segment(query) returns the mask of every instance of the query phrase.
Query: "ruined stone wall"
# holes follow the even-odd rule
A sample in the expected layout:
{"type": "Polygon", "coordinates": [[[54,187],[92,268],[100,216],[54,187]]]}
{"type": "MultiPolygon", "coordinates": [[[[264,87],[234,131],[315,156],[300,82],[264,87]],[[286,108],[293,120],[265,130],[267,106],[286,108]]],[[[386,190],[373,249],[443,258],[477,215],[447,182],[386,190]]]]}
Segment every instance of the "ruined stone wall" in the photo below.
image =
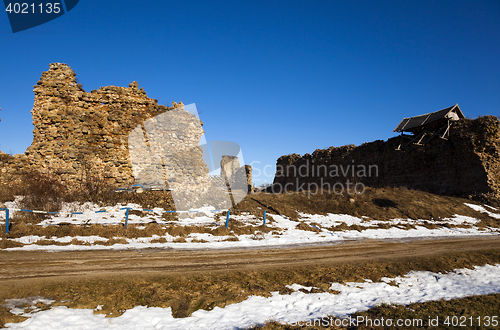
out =
{"type": "Polygon", "coordinates": [[[359,182],[367,186],[379,187],[390,186],[400,186],[441,194],[466,196],[485,195],[500,198],[500,120],[493,116],[486,116],[473,120],[463,119],[453,124],[448,141],[436,137],[424,146],[411,145],[400,151],[395,150],[400,142],[400,137],[391,138],[387,141],[376,141],[363,144],[357,147],[353,145],[314,151],[312,155],[308,154],[302,155],[294,154],[280,157],[277,161],[277,171],[272,189],[277,192],[286,190],[291,191],[321,188],[333,190],[333,186],[338,182],[337,189],[346,188],[347,180],[352,184],[359,182]]]}
{"type": "Polygon", "coordinates": [[[228,188],[232,190],[241,190],[247,193],[252,193],[253,189],[252,174],[252,167],[249,165],[240,166],[238,157],[235,156],[223,155],[221,161],[220,165],[221,171],[221,177],[225,183],[228,188]]]}
{"type": "Polygon", "coordinates": [[[176,207],[188,207],[189,201],[197,200],[210,189],[211,183],[208,167],[203,160],[203,150],[199,143],[204,132],[198,117],[180,108],[176,108],[147,120],[142,124],[137,126],[129,136],[129,151],[136,183],[140,183],[150,187],[169,188],[175,201],[176,207]]]}
{"type": "MultiPolygon", "coordinates": [[[[64,183],[78,190],[79,183],[91,176],[100,178],[107,184],[113,186],[126,186],[134,183],[133,166],[129,153],[129,134],[146,121],[168,111],[181,110],[184,105],[174,103],[173,107],[158,105],[157,100],[148,98],[144,90],[135,81],[127,87],[110,86],[87,92],[77,82],[75,73],[67,64],[53,63],[48,71],[44,72],[34,89],[35,97],[34,105],[31,111],[33,118],[33,142],[24,154],[12,156],[0,153],[0,182],[14,183],[20,179],[23,173],[34,170],[55,175],[64,183]]],[[[193,136],[199,138],[203,132],[200,124],[193,136]]],[[[206,170],[195,175],[206,176],[206,170]]],[[[194,157],[200,157],[201,148],[194,157]]]]}

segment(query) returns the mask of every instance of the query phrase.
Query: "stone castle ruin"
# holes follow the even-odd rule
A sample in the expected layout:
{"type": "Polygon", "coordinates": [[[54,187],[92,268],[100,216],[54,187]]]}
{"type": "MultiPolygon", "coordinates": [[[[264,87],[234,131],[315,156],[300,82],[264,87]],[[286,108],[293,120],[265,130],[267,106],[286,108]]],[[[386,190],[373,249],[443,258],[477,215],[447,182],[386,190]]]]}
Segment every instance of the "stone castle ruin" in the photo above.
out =
{"type": "MultiPolygon", "coordinates": [[[[24,174],[34,171],[52,175],[69,188],[80,189],[82,181],[96,178],[108,187],[128,187],[138,183],[174,191],[183,199],[195,199],[212,187],[235,191],[251,192],[251,167],[240,165],[236,156],[239,152],[223,153],[225,143],[211,145],[217,154],[213,159],[220,160],[221,176],[215,179],[207,174],[215,168],[206,165],[208,147],[198,145],[203,132],[202,124],[197,116],[184,110],[182,102],[169,107],[161,105],[134,82],[127,87],[107,86],[87,93],[78,82],[74,71],[67,64],[53,63],[34,87],[35,99],[31,112],[33,117],[33,144],[22,154],[13,156],[0,152],[0,183],[13,185],[19,183],[24,174]]],[[[316,189],[333,189],[334,184],[359,183],[372,187],[399,186],[447,195],[488,196],[500,198],[500,120],[494,116],[486,116],[473,120],[465,119],[456,105],[437,112],[405,119],[397,126],[397,132],[413,134],[363,144],[357,147],[352,145],[315,151],[311,154],[281,156],[277,162],[277,171],[271,191],[277,192],[316,189]]]]}
{"type": "Polygon", "coordinates": [[[459,108],[455,106],[434,113],[404,119],[397,128],[401,132],[410,132],[414,134],[391,138],[385,142],[380,140],[363,144],[359,146],[350,145],[317,150],[310,154],[301,155],[293,154],[280,157],[277,161],[277,172],[270,191],[281,192],[315,190],[337,192],[351,184],[351,192],[356,184],[374,187],[385,187],[394,186],[427,191],[432,193],[470,197],[476,196],[500,198],[500,121],[498,117],[492,116],[480,117],[474,120],[464,118],[459,108]]]}
{"type": "Polygon", "coordinates": [[[66,186],[79,189],[81,183],[91,176],[100,180],[109,187],[126,187],[137,183],[171,190],[194,199],[208,190],[211,185],[208,168],[203,160],[203,150],[199,143],[203,133],[202,124],[198,117],[184,110],[184,104],[174,102],[172,107],[159,105],[157,100],[149,98],[143,89],[135,81],[127,87],[106,86],[87,93],[77,81],[75,73],[67,64],[53,63],[34,87],[35,99],[31,112],[33,117],[33,141],[24,154],[11,156],[0,152],[0,182],[12,185],[22,179],[23,174],[32,171],[55,175],[66,186]]]}
{"type": "Polygon", "coordinates": [[[221,178],[223,179],[225,186],[233,192],[233,197],[236,203],[240,201],[246,194],[248,192],[252,192],[253,187],[251,179],[252,177],[252,169],[250,165],[245,165],[240,167],[239,160],[237,156],[223,155],[221,161],[220,165],[221,171],[221,178]]]}
{"type": "Polygon", "coordinates": [[[211,183],[207,166],[203,160],[203,151],[199,143],[204,132],[199,119],[194,115],[179,107],[158,115],[145,121],[130,132],[128,140],[129,155],[136,184],[156,189],[169,189],[176,204],[181,201],[192,199],[198,199],[209,190],[211,183]]]}

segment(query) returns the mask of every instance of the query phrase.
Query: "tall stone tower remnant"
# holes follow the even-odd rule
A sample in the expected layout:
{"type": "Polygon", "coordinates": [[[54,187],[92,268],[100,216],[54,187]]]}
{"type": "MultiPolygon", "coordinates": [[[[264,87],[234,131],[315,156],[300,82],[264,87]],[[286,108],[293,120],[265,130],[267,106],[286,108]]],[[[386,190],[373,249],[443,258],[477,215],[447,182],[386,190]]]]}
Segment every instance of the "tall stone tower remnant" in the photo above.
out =
{"type": "Polygon", "coordinates": [[[80,183],[90,175],[101,180],[107,185],[116,187],[130,185],[139,182],[147,182],[152,178],[150,174],[165,173],[161,180],[167,179],[169,184],[177,188],[184,187],[205,190],[209,179],[208,170],[202,159],[202,149],[198,145],[203,132],[201,120],[186,111],[182,102],[170,107],[159,105],[157,100],[149,98],[144,90],[134,81],[127,87],[109,86],[86,92],[78,82],[75,73],[67,64],[51,63],[48,71],[44,72],[34,89],[35,97],[34,105],[31,111],[33,118],[33,141],[24,154],[12,156],[2,153],[0,160],[0,181],[10,183],[20,180],[23,173],[34,170],[39,172],[52,174],[69,187],[78,188],[80,183]],[[159,171],[152,172],[151,168],[161,167],[159,171]]]}

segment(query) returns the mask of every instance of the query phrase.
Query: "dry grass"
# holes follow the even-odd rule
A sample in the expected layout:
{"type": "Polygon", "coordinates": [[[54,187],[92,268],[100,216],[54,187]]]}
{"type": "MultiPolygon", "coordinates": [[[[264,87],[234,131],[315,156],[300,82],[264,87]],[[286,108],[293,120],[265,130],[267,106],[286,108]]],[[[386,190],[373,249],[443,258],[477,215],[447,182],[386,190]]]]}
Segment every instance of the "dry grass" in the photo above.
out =
{"type": "MultiPolygon", "coordinates": [[[[405,258],[390,261],[364,262],[312,266],[263,269],[225,273],[215,272],[203,272],[193,275],[148,276],[146,273],[139,276],[117,276],[110,278],[96,278],[84,280],[69,280],[54,282],[40,282],[32,283],[28,286],[19,286],[5,287],[0,293],[0,301],[10,298],[20,298],[38,295],[51,298],[57,301],[51,306],[63,305],[72,308],[85,308],[94,309],[98,305],[103,305],[102,313],[112,316],[118,316],[125,310],[140,305],[163,307],[172,307],[173,317],[185,317],[199,309],[211,310],[216,306],[222,307],[245,300],[251,295],[268,296],[275,290],[283,294],[292,293],[285,286],[293,283],[317,287],[316,292],[326,292],[332,282],[348,282],[357,281],[364,282],[364,278],[379,282],[381,277],[391,277],[403,275],[412,270],[442,272],[465,267],[471,268],[475,265],[500,263],[500,250],[480,253],[454,253],[437,257],[405,258]]],[[[11,314],[4,308],[0,306],[0,326],[6,322],[16,322],[22,319],[11,314]]],[[[450,312],[459,313],[461,307],[450,306],[450,312]]],[[[476,311],[487,311],[489,307],[485,305],[476,311]]],[[[498,300],[494,300],[495,306],[498,312],[498,300]]],[[[440,310],[429,309],[429,311],[440,313],[440,310]]],[[[272,327],[268,325],[266,329],[283,329],[272,327]]],[[[376,309],[374,313],[382,313],[376,309]]]]}
{"type": "MultiPolygon", "coordinates": [[[[55,176],[32,171],[24,174],[20,184],[14,187],[10,187],[6,185],[0,185],[0,204],[9,201],[13,201],[16,195],[24,196],[20,206],[21,208],[54,212],[59,211],[62,202],[92,202],[102,206],[113,206],[118,204],[135,203],[140,205],[144,208],[152,208],[159,207],[168,210],[175,210],[175,206],[170,192],[156,191],[144,191],[143,193],[125,192],[115,192],[114,188],[105,186],[102,182],[98,182],[96,178],[88,177],[89,182],[84,181],[78,189],[70,189],[59,182],[55,176]]],[[[165,215],[175,220],[176,214],[165,215]]],[[[34,215],[40,217],[47,217],[43,215],[34,215]]]]}
{"type": "Polygon", "coordinates": [[[317,229],[319,228],[313,227],[303,222],[300,222],[296,227],[297,229],[307,231],[318,232],[321,230],[317,229]]]}
{"type": "MultiPolygon", "coordinates": [[[[5,226],[0,226],[0,248],[7,248],[23,246],[23,244],[13,241],[7,239],[18,238],[31,235],[52,238],[83,236],[98,236],[110,239],[106,242],[101,242],[97,241],[93,244],[111,245],[113,242],[117,242],[116,237],[121,237],[120,243],[127,244],[126,238],[152,237],[154,235],[162,237],[152,242],[164,243],[168,241],[163,237],[167,234],[178,238],[173,242],[186,242],[185,238],[194,233],[205,233],[217,236],[230,236],[234,237],[238,240],[234,235],[253,235],[270,232],[273,228],[263,225],[257,226],[251,225],[235,220],[230,220],[231,226],[225,229],[225,225],[211,225],[201,226],[197,225],[185,226],[174,224],[160,225],[156,223],[152,223],[141,225],[135,225],[131,224],[125,229],[123,225],[102,225],[98,224],[84,225],[78,225],[66,224],[43,227],[31,224],[27,222],[31,218],[25,218],[21,217],[14,217],[12,221],[13,225],[8,235],[5,231],[5,226]]],[[[58,242],[52,239],[41,239],[35,242],[37,245],[87,245],[89,244],[75,239],[67,243],[58,242]]],[[[197,242],[206,242],[199,239],[197,242]]]]}
{"type": "Polygon", "coordinates": [[[3,203],[9,201],[14,201],[15,197],[13,189],[12,189],[5,185],[0,183],[0,203],[3,203]]]}
{"type": "Polygon", "coordinates": [[[44,227],[35,225],[31,225],[25,222],[26,220],[15,218],[12,220],[13,224],[8,235],[5,232],[5,226],[0,226],[0,237],[4,238],[18,238],[30,235],[51,237],[55,237],[59,238],[69,236],[98,236],[106,238],[121,237],[133,238],[144,237],[150,237],[154,235],[165,236],[165,228],[153,223],[144,225],[145,229],[139,229],[134,225],[129,225],[126,230],[123,225],[102,225],[98,224],[86,225],[72,225],[70,224],[44,227]]]}
{"type": "Polygon", "coordinates": [[[430,193],[402,188],[371,188],[367,187],[364,194],[353,196],[348,195],[324,194],[308,195],[303,193],[279,194],[261,193],[247,196],[237,208],[255,209],[260,206],[263,210],[271,211],[288,217],[293,220],[298,220],[298,212],[327,215],[327,213],[346,214],[359,217],[363,216],[378,220],[387,220],[400,218],[436,220],[452,217],[456,214],[469,216],[488,221],[492,218],[468,207],[463,203],[475,203],[463,198],[435,195],[430,193]]]}
{"type": "Polygon", "coordinates": [[[333,231],[350,231],[352,230],[361,231],[368,229],[378,228],[387,229],[393,226],[387,224],[379,225],[376,227],[365,226],[361,226],[356,224],[350,225],[343,223],[339,224],[341,225],[329,227],[328,230],[333,231]]]}
{"type": "MultiPolygon", "coordinates": [[[[474,210],[463,203],[475,203],[463,198],[436,195],[424,192],[402,188],[367,188],[364,194],[355,196],[330,194],[319,194],[309,196],[303,193],[280,194],[261,193],[247,196],[235,209],[259,209],[267,211],[285,216],[295,221],[299,221],[299,212],[311,214],[345,214],[363,218],[367,220],[377,220],[388,221],[394,219],[403,219],[424,220],[418,224],[431,229],[443,227],[425,220],[441,220],[459,215],[467,216],[481,220],[476,226],[483,228],[490,226],[500,228],[500,219],[496,219],[485,214],[474,210]]],[[[342,224],[328,229],[332,230],[363,230],[370,228],[356,225],[350,226],[342,224]]],[[[397,225],[383,224],[377,224],[377,228],[387,228],[395,226],[406,229],[416,228],[413,224],[397,225]]],[[[468,227],[468,224],[460,225],[449,224],[448,227],[468,227]]],[[[489,211],[500,213],[490,208],[489,211]]]]}
{"type": "MultiPolygon", "coordinates": [[[[319,194],[296,193],[290,194],[280,194],[260,193],[246,196],[231,212],[236,212],[240,210],[251,210],[250,214],[262,218],[262,211],[284,215],[293,220],[298,220],[298,212],[316,214],[337,213],[358,216],[366,216],[373,219],[384,220],[399,218],[422,219],[440,219],[459,214],[477,217],[486,221],[491,219],[462,204],[471,200],[454,197],[440,196],[424,192],[402,188],[371,188],[367,187],[364,194],[355,195],[319,194]]],[[[29,172],[24,174],[22,184],[10,188],[5,185],[0,185],[0,202],[12,201],[15,195],[25,196],[22,202],[22,208],[50,211],[55,211],[59,210],[61,202],[93,202],[101,206],[115,205],[119,203],[135,203],[140,205],[144,208],[160,207],[166,210],[176,210],[171,194],[167,192],[155,191],[146,191],[142,193],[127,192],[117,193],[90,175],[87,180],[82,182],[80,189],[70,189],[59,182],[55,177],[37,172],[29,172]]],[[[176,214],[165,214],[166,218],[176,220],[176,214]]],[[[493,201],[494,206],[500,206],[500,201],[493,201]]],[[[211,192],[208,198],[215,195],[211,192]]]]}
{"type": "MultiPolygon", "coordinates": [[[[161,217],[170,224],[164,225],[147,224],[145,230],[141,230],[132,225],[126,229],[121,225],[76,225],[64,224],[42,228],[34,225],[45,219],[48,215],[28,213],[19,213],[11,218],[11,232],[7,237],[4,226],[0,226],[0,237],[11,238],[33,235],[52,237],[99,235],[106,238],[117,237],[149,237],[153,235],[163,236],[167,233],[175,237],[185,237],[193,233],[208,233],[216,236],[239,235],[257,235],[261,232],[268,232],[273,229],[273,219],[271,213],[279,214],[298,222],[298,230],[318,231],[317,226],[300,221],[298,212],[327,215],[327,213],[344,214],[361,217],[368,221],[372,219],[388,221],[371,227],[341,224],[327,229],[334,231],[345,230],[365,230],[369,228],[379,228],[386,229],[395,226],[402,229],[411,229],[416,227],[412,224],[392,224],[390,219],[423,219],[417,224],[431,230],[445,226],[452,227],[468,227],[468,224],[459,225],[451,224],[444,225],[432,223],[431,220],[442,220],[458,214],[482,220],[476,226],[483,228],[490,227],[500,228],[500,220],[474,210],[464,204],[472,201],[455,197],[439,196],[424,192],[397,188],[383,188],[375,189],[367,188],[365,194],[355,196],[354,201],[351,196],[341,196],[333,194],[321,194],[308,196],[302,193],[286,194],[277,194],[261,193],[246,196],[244,200],[231,210],[231,217],[228,230],[224,226],[202,225],[181,226],[176,223],[180,216],[175,213],[166,213],[161,217]],[[256,226],[236,220],[232,215],[248,214],[254,217],[256,223],[261,221],[264,210],[268,212],[266,226],[256,226]]],[[[115,205],[119,203],[136,203],[145,208],[161,207],[168,210],[175,209],[169,193],[157,191],[148,191],[140,194],[134,193],[109,193],[105,200],[101,200],[101,205],[115,205]]],[[[71,200],[72,196],[58,196],[60,186],[52,185],[50,197],[40,198],[30,198],[21,206],[26,208],[33,207],[42,201],[51,201],[51,207],[55,208],[63,197],[71,200]]],[[[25,190],[40,193],[41,188],[27,180],[25,190]]],[[[135,210],[129,213],[146,218],[149,213],[135,210]]],[[[6,199],[14,197],[0,188],[0,197],[6,199]]],[[[218,215],[219,219],[224,219],[226,212],[218,215]]],[[[500,212],[490,208],[490,212],[500,212]]],[[[9,244],[4,242],[2,246],[9,244]]]]}
{"type": "MultiPolygon", "coordinates": [[[[3,239],[1,240],[0,241],[0,249],[4,249],[11,248],[20,247],[24,246],[24,244],[14,241],[3,239]]],[[[2,229],[1,227],[0,230],[2,229]]]]}

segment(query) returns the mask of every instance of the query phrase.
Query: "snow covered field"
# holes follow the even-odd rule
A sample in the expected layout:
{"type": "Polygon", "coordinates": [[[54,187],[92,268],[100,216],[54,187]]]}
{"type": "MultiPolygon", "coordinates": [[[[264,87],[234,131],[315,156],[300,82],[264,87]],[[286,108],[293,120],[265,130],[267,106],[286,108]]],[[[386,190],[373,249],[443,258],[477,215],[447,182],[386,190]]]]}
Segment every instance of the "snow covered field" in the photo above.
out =
{"type": "MultiPolygon", "coordinates": [[[[331,316],[344,319],[357,312],[367,310],[381,304],[406,304],[443,299],[451,299],[474,295],[481,295],[500,292],[500,264],[477,267],[473,269],[459,269],[445,274],[417,271],[413,271],[397,278],[382,278],[381,282],[330,283],[330,292],[312,293],[313,287],[306,287],[291,282],[287,287],[295,292],[288,294],[271,293],[271,297],[251,296],[242,302],[211,310],[196,310],[191,316],[183,318],[173,318],[171,308],[137,306],[114,318],[107,318],[102,314],[94,314],[101,306],[90,309],[72,309],[61,306],[42,311],[39,307],[43,304],[49,306],[55,301],[42,297],[27,297],[19,299],[7,299],[4,306],[15,314],[30,318],[22,323],[5,325],[12,329],[229,329],[244,328],[274,320],[284,324],[310,321],[333,322],[331,316]]],[[[195,212],[180,214],[178,220],[170,221],[163,218],[164,210],[159,208],[146,212],[129,213],[128,224],[141,231],[146,229],[148,223],[158,223],[165,233],[133,238],[115,237],[120,243],[103,245],[111,239],[97,235],[85,236],[50,237],[33,235],[14,238],[2,238],[23,244],[23,246],[4,248],[8,251],[58,251],[111,249],[116,250],[152,248],[169,249],[215,249],[287,246],[301,244],[341,243],[349,240],[435,238],[477,235],[500,235],[500,228],[485,226],[476,218],[460,215],[438,220],[421,220],[403,219],[379,220],[342,214],[329,214],[325,215],[301,213],[297,222],[283,216],[274,214],[267,218],[266,225],[270,230],[262,231],[263,217],[246,213],[230,215],[229,228],[236,229],[228,235],[215,235],[208,233],[193,232],[182,236],[171,236],[165,228],[169,226],[187,227],[191,226],[215,228],[225,225],[226,217],[209,206],[195,212]],[[253,226],[252,234],[239,234],[237,228],[242,226],[253,226]],[[63,245],[47,244],[48,239],[63,245]]],[[[125,219],[124,207],[141,209],[140,205],[129,204],[103,208],[90,203],[80,204],[64,204],[60,213],[31,226],[44,227],[68,224],[79,226],[123,224],[125,219]]],[[[499,210],[486,206],[466,204],[470,208],[496,219],[500,218],[499,210]]],[[[16,209],[16,202],[7,202],[6,207],[16,209]]],[[[0,223],[5,222],[5,213],[0,211],[0,223]]]]}
{"type": "MultiPolygon", "coordinates": [[[[340,214],[316,215],[301,213],[299,221],[293,221],[284,216],[272,215],[265,225],[273,230],[266,233],[258,231],[252,234],[239,234],[233,233],[229,236],[218,236],[207,233],[192,233],[184,237],[185,242],[178,242],[179,236],[173,236],[167,233],[148,237],[128,238],[115,237],[121,239],[120,243],[104,245],[108,238],[96,236],[76,236],[60,237],[28,236],[7,239],[24,244],[23,246],[7,248],[5,250],[20,250],[31,251],[36,250],[55,251],[111,249],[115,250],[153,248],[172,249],[216,249],[283,246],[301,244],[342,242],[349,240],[372,239],[398,239],[440,237],[452,237],[472,235],[500,235],[500,228],[478,226],[479,220],[471,217],[456,215],[450,219],[427,220],[396,219],[385,221],[340,214]],[[49,240],[67,245],[36,244],[41,240],[49,240]],[[300,223],[307,224],[306,228],[298,226],[300,223]]],[[[61,214],[52,216],[36,226],[49,226],[62,224],[85,225],[94,224],[113,225],[124,223],[125,215],[124,207],[142,209],[139,205],[132,204],[101,208],[90,203],[80,204],[73,203],[63,205],[61,214]],[[71,214],[71,212],[80,212],[83,214],[71,214]]],[[[214,208],[206,207],[197,212],[180,214],[178,221],[168,221],[163,218],[164,210],[159,208],[141,215],[129,214],[128,225],[136,225],[138,229],[144,229],[147,223],[155,222],[161,225],[194,226],[224,226],[226,218],[219,213],[213,212],[214,208]]],[[[230,216],[229,229],[235,222],[256,227],[262,225],[263,218],[248,214],[230,216]]],[[[500,213],[494,213],[479,205],[465,204],[473,209],[487,214],[495,218],[500,217],[500,213]]],[[[0,212],[0,223],[5,221],[5,212],[0,212]]],[[[15,209],[15,202],[8,202],[5,206],[15,209]]]]}
{"type": "MultiPolygon", "coordinates": [[[[445,274],[420,271],[412,271],[403,276],[392,278],[382,278],[381,282],[372,282],[332,283],[330,289],[336,293],[306,293],[298,289],[312,290],[297,284],[292,284],[288,287],[296,291],[288,295],[282,295],[274,291],[271,297],[252,296],[240,303],[229,305],[223,308],[216,307],[211,311],[201,310],[195,311],[191,316],[184,318],[173,318],[170,308],[138,306],[115,318],[107,318],[102,314],[94,314],[92,309],[71,309],[61,306],[44,311],[35,311],[26,306],[26,311],[18,307],[27,301],[18,302],[14,299],[9,299],[7,307],[14,313],[30,318],[18,324],[11,323],[5,325],[11,329],[35,329],[39,330],[78,329],[150,329],[154,330],[167,329],[232,329],[245,328],[272,320],[282,323],[296,324],[302,322],[317,320],[330,321],[327,315],[345,319],[355,312],[367,310],[381,304],[406,304],[444,299],[448,300],[473,295],[482,295],[500,292],[500,264],[477,267],[470,269],[458,269],[445,274]]],[[[53,301],[38,297],[31,301],[49,304],[53,301]]],[[[99,310],[99,306],[94,310],[99,310]]]]}

